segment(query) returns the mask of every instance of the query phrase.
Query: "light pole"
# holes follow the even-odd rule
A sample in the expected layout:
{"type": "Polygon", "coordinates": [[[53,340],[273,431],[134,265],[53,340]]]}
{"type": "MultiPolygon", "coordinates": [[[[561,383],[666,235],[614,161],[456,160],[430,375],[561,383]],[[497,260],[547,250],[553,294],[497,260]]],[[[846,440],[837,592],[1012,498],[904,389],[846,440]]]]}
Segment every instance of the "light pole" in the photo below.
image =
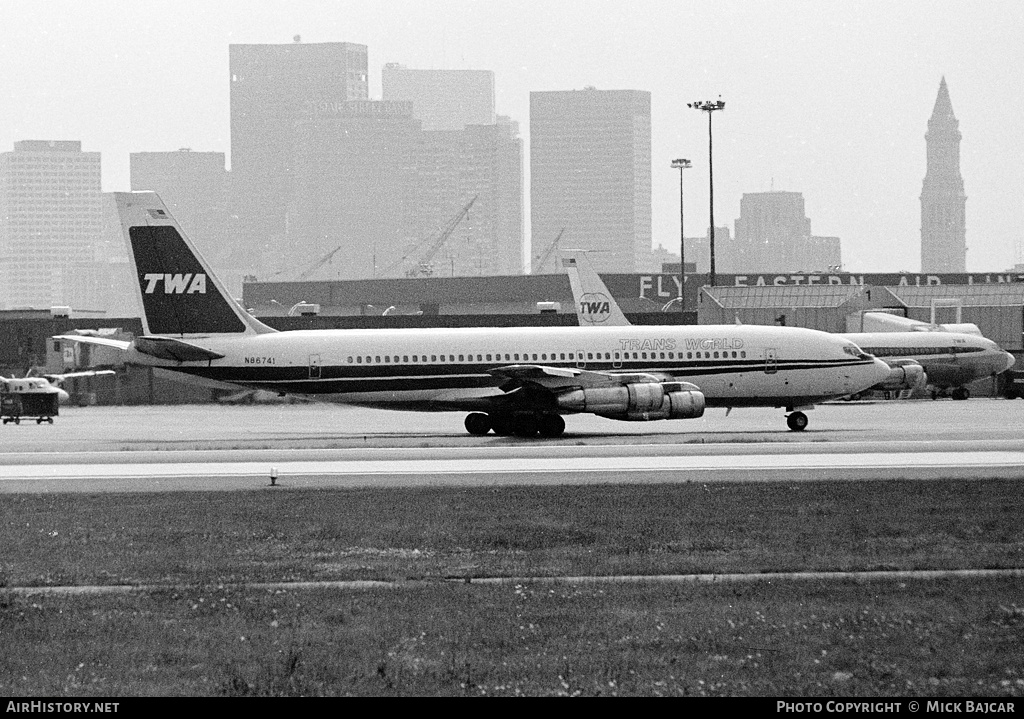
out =
{"type": "Polygon", "coordinates": [[[714,111],[724,109],[725,104],[723,100],[688,103],[688,107],[708,113],[709,131],[709,193],[710,237],[710,270],[709,283],[712,287],[717,284],[715,261],[715,227],[713,209],[713,175],[712,152],[712,115],[714,111]]]}
{"type": "Polygon", "coordinates": [[[690,160],[686,159],[677,159],[672,161],[671,166],[680,170],[680,255],[681,259],[680,276],[680,312],[685,312],[685,248],[683,186],[683,170],[691,168],[692,164],[690,160]]]}

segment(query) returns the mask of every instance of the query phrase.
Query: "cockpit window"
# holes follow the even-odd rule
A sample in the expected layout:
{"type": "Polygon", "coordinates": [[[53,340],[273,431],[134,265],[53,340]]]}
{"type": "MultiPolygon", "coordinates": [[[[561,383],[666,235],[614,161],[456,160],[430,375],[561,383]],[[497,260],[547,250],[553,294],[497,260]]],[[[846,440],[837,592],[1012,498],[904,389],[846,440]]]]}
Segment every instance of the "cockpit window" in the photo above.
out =
{"type": "Polygon", "coordinates": [[[856,345],[851,343],[843,346],[843,352],[859,359],[865,359],[871,357],[856,345]]]}

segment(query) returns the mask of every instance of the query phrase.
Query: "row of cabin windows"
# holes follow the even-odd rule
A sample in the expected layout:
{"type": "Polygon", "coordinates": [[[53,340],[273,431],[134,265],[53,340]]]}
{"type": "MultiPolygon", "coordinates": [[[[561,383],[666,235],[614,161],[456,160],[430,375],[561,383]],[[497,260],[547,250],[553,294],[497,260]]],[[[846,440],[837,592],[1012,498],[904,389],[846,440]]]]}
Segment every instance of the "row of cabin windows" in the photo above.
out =
{"type": "Polygon", "coordinates": [[[887,347],[863,349],[867,353],[877,356],[895,356],[918,355],[953,354],[980,352],[983,348],[962,346],[948,346],[946,347],[887,347]]]}
{"type": "MultiPolygon", "coordinates": [[[[474,362],[474,355],[460,355],[456,361],[456,355],[440,355],[364,356],[348,356],[347,364],[368,364],[417,363],[474,362]]],[[[587,352],[585,360],[596,361],[642,359],[684,359],[684,352],[599,352],[595,353],[587,352]]],[[[491,361],[549,361],[549,353],[533,354],[521,353],[475,354],[475,362],[491,361]]],[[[746,351],[685,352],[685,359],[735,359],[746,358],[746,351]]],[[[582,362],[584,353],[550,353],[550,361],[576,361],[576,354],[582,362]]]]}

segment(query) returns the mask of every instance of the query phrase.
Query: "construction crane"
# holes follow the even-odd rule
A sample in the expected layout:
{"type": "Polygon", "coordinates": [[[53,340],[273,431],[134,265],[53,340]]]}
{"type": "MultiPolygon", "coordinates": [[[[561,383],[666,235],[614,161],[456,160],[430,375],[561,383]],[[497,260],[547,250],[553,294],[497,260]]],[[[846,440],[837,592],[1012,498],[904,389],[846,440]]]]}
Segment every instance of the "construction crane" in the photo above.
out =
{"type": "Polygon", "coordinates": [[[343,245],[340,245],[324,256],[310,267],[299,275],[297,279],[299,281],[305,280],[321,267],[331,261],[334,255],[338,253],[342,249],[343,245]]]}
{"type": "Polygon", "coordinates": [[[405,272],[405,276],[410,277],[428,276],[433,273],[430,263],[434,256],[441,248],[462,220],[467,217],[478,196],[474,196],[439,232],[420,243],[398,261],[385,270],[385,275],[390,274],[408,259],[415,256],[426,246],[428,247],[420,259],[409,269],[405,272]]]}
{"type": "Polygon", "coordinates": [[[540,259],[536,267],[537,273],[538,274],[556,250],[560,240],[566,228],[563,227],[558,234],[548,249],[540,259]]]}
{"type": "MultiPolygon", "coordinates": [[[[344,246],[340,245],[322,257],[296,277],[295,281],[301,281],[305,280],[321,267],[331,261],[334,255],[338,253],[344,246]]],[[[273,274],[272,277],[277,277],[288,270],[282,270],[273,274]]]]}

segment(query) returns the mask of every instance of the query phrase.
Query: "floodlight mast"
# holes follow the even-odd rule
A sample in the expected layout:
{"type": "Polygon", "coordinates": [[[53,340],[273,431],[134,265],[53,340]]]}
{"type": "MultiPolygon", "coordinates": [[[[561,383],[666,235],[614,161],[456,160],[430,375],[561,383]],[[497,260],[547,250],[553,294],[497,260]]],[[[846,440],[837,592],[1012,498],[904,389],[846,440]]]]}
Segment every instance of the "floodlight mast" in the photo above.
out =
{"type": "Polygon", "coordinates": [[[714,111],[724,109],[725,103],[720,99],[716,101],[710,101],[687,103],[688,107],[709,113],[708,114],[709,142],[709,203],[710,237],[710,266],[709,285],[715,286],[717,282],[715,260],[715,227],[714,218],[713,187],[712,116],[714,111]]]}
{"type": "Polygon", "coordinates": [[[680,256],[681,260],[680,273],[680,288],[679,292],[680,312],[685,312],[685,246],[683,188],[683,170],[692,168],[692,164],[690,160],[686,159],[677,159],[672,161],[671,166],[680,170],[680,256]]]}

